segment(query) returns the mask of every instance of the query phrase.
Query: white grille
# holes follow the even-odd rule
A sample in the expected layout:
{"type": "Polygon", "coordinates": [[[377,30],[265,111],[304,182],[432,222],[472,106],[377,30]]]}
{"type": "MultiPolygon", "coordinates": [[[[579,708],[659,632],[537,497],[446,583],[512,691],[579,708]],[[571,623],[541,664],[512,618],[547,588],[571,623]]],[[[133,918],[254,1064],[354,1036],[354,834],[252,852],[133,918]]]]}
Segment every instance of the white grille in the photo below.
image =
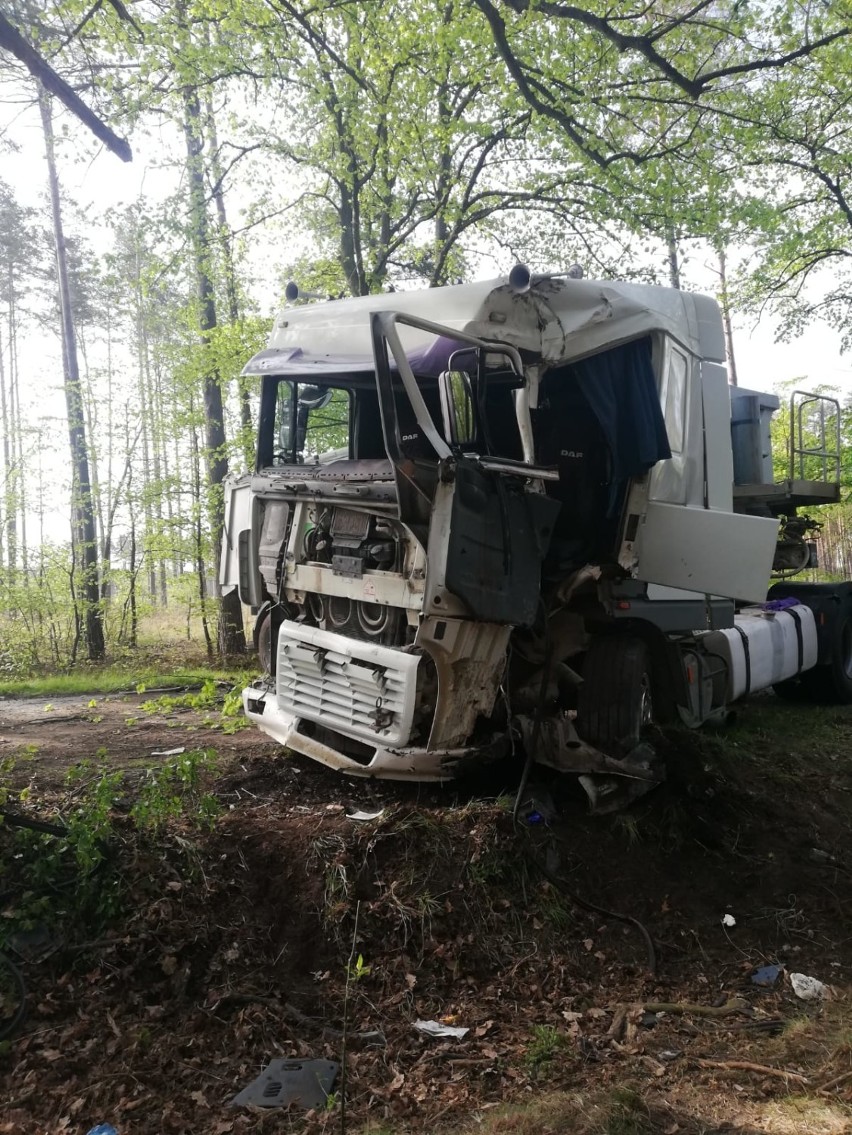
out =
{"type": "Polygon", "coordinates": [[[277,669],[277,701],[282,710],[373,743],[404,745],[409,741],[415,700],[418,656],[288,621],[284,621],[279,631],[277,669]]]}

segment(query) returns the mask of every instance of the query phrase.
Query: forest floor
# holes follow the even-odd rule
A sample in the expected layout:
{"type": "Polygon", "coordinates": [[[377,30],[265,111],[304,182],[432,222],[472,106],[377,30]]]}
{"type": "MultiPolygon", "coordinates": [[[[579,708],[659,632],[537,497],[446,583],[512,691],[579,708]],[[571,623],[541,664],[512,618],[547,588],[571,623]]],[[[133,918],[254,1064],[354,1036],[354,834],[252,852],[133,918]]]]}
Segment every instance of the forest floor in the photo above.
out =
{"type": "Polygon", "coordinates": [[[619,816],[588,817],[581,791],[571,782],[537,778],[530,791],[546,823],[512,825],[513,773],[496,769],[482,783],[422,788],[351,780],[287,754],[241,723],[224,691],[0,700],[0,759],[9,810],[69,825],[68,839],[0,824],[0,945],[17,959],[29,989],[27,1018],[0,1047],[0,1133],[84,1133],[107,1121],[122,1135],[265,1132],[570,1132],[579,1135],[709,1135],[724,1132],[831,1135],[852,1131],[852,708],[798,708],[766,695],[745,706],[736,724],[711,735],[672,731],[656,738],[669,759],[669,782],[619,816]],[[232,1099],[272,1059],[346,1061],[345,1115],[339,1089],[315,1111],[231,1106],[232,1099]],[[814,1001],[797,997],[789,974],[814,976],[830,988],[814,1001]],[[469,1029],[463,1038],[428,1037],[414,1029],[418,1019],[469,1029]],[[754,984],[756,969],[779,965],[775,985],[754,984]],[[581,907],[566,893],[628,918],[616,920],[581,907]],[[350,819],[358,808],[375,819],[350,819]]]}

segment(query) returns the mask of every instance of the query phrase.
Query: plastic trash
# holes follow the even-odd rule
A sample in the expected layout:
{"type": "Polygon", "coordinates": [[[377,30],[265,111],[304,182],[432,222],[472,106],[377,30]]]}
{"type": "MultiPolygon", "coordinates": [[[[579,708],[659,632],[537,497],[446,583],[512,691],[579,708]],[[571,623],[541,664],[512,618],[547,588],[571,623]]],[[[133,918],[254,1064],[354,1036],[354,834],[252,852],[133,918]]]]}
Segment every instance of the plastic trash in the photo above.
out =
{"type": "Polygon", "coordinates": [[[153,757],[167,757],[181,755],[187,750],[183,746],[171,749],[153,751],[150,755],[153,757]]]}
{"type": "Polygon", "coordinates": [[[275,1059],[259,1075],[230,1101],[232,1106],[254,1106],[268,1108],[296,1105],[308,1110],[325,1106],[331,1093],[340,1070],[340,1065],[334,1061],[320,1060],[275,1059]]]}
{"type": "Polygon", "coordinates": [[[829,991],[827,986],[819,980],[807,975],[799,973],[790,973],[789,977],[793,990],[797,997],[804,1000],[815,1000],[823,998],[829,991]]]}
{"type": "Polygon", "coordinates": [[[429,1021],[417,1020],[413,1026],[416,1030],[430,1036],[439,1037],[451,1037],[461,1039],[470,1031],[468,1027],[461,1027],[451,1026],[432,1020],[429,1021]]]}
{"type": "Polygon", "coordinates": [[[378,819],[384,815],[385,809],[382,808],[374,812],[369,812],[362,810],[358,810],[347,814],[347,818],[351,820],[364,822],[378,819]]]}
{"type": "Polygon", "coordinates": [[[774,986],[783,970],[783,966],[776,964],[761,967],[753,972],[750,979],[753,984],[760,987],[770,987],[774,986]]]}
{"type": "Polygon", "coordinates": [[[111,1124],[103,1123],[104,1124],[99,1124],[89,1130],[85,1135],[118,1135],[117,1131],[111,1124]]]}
{"type": "Polygon", "coordinates": [[[734,916],[728,913],[727,913],[722,916],[721,920],[721,924],[725,927],[730,928],[736,926],[736,920],[734,916]]]}

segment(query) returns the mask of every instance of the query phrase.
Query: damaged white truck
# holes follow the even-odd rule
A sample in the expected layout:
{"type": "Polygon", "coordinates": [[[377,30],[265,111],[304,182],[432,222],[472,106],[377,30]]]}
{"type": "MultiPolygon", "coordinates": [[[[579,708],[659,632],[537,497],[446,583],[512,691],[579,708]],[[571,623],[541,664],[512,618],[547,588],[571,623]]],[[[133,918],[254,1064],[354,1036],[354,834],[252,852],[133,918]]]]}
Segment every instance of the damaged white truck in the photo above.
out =
{"type": "Polygon", "coordinates": [[[773,477],[768,422],[778,399],[728,386],[722,319],[713,299],[670,289],[551,276],[535,277],[519,265],[506,280],[291,306],[277,318],[268,346],[250,361],[244,373],[262,376],[256,471],[228,485],[220,581],[252,609],[263,676],[243,692],[249,720],[288,748],[352,775],[440,781],[513,753],[580,777],[594,807],[602,811],[645,791],[665,774],[643,734],[650,723],[679,719],[691,727],[722,716],[737,697],[771,685],[783,696],[852,699],[852,586],[776,583],[765,606],[770,576],[786,577],[812,562],[814,522],[798,510],[839,499],[839,404],[807,394],[793,397],[787,477],[773,477]]]}

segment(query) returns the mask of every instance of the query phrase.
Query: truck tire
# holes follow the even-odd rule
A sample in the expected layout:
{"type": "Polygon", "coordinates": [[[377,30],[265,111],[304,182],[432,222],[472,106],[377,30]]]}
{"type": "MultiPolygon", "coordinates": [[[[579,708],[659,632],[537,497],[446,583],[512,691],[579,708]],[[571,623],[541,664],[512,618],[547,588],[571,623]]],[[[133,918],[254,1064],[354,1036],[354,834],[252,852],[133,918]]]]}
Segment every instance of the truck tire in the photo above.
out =
{"type": "Polygon", "coordinates": [[[643,730],[652,720],[652,690],[650,657],[645,641],[636,637],[612,635],[594,639],[586,655],[582,673],[583,681],[578,690],[578,733],[590,743],[626,754],[638,744],[643,730]]]}

